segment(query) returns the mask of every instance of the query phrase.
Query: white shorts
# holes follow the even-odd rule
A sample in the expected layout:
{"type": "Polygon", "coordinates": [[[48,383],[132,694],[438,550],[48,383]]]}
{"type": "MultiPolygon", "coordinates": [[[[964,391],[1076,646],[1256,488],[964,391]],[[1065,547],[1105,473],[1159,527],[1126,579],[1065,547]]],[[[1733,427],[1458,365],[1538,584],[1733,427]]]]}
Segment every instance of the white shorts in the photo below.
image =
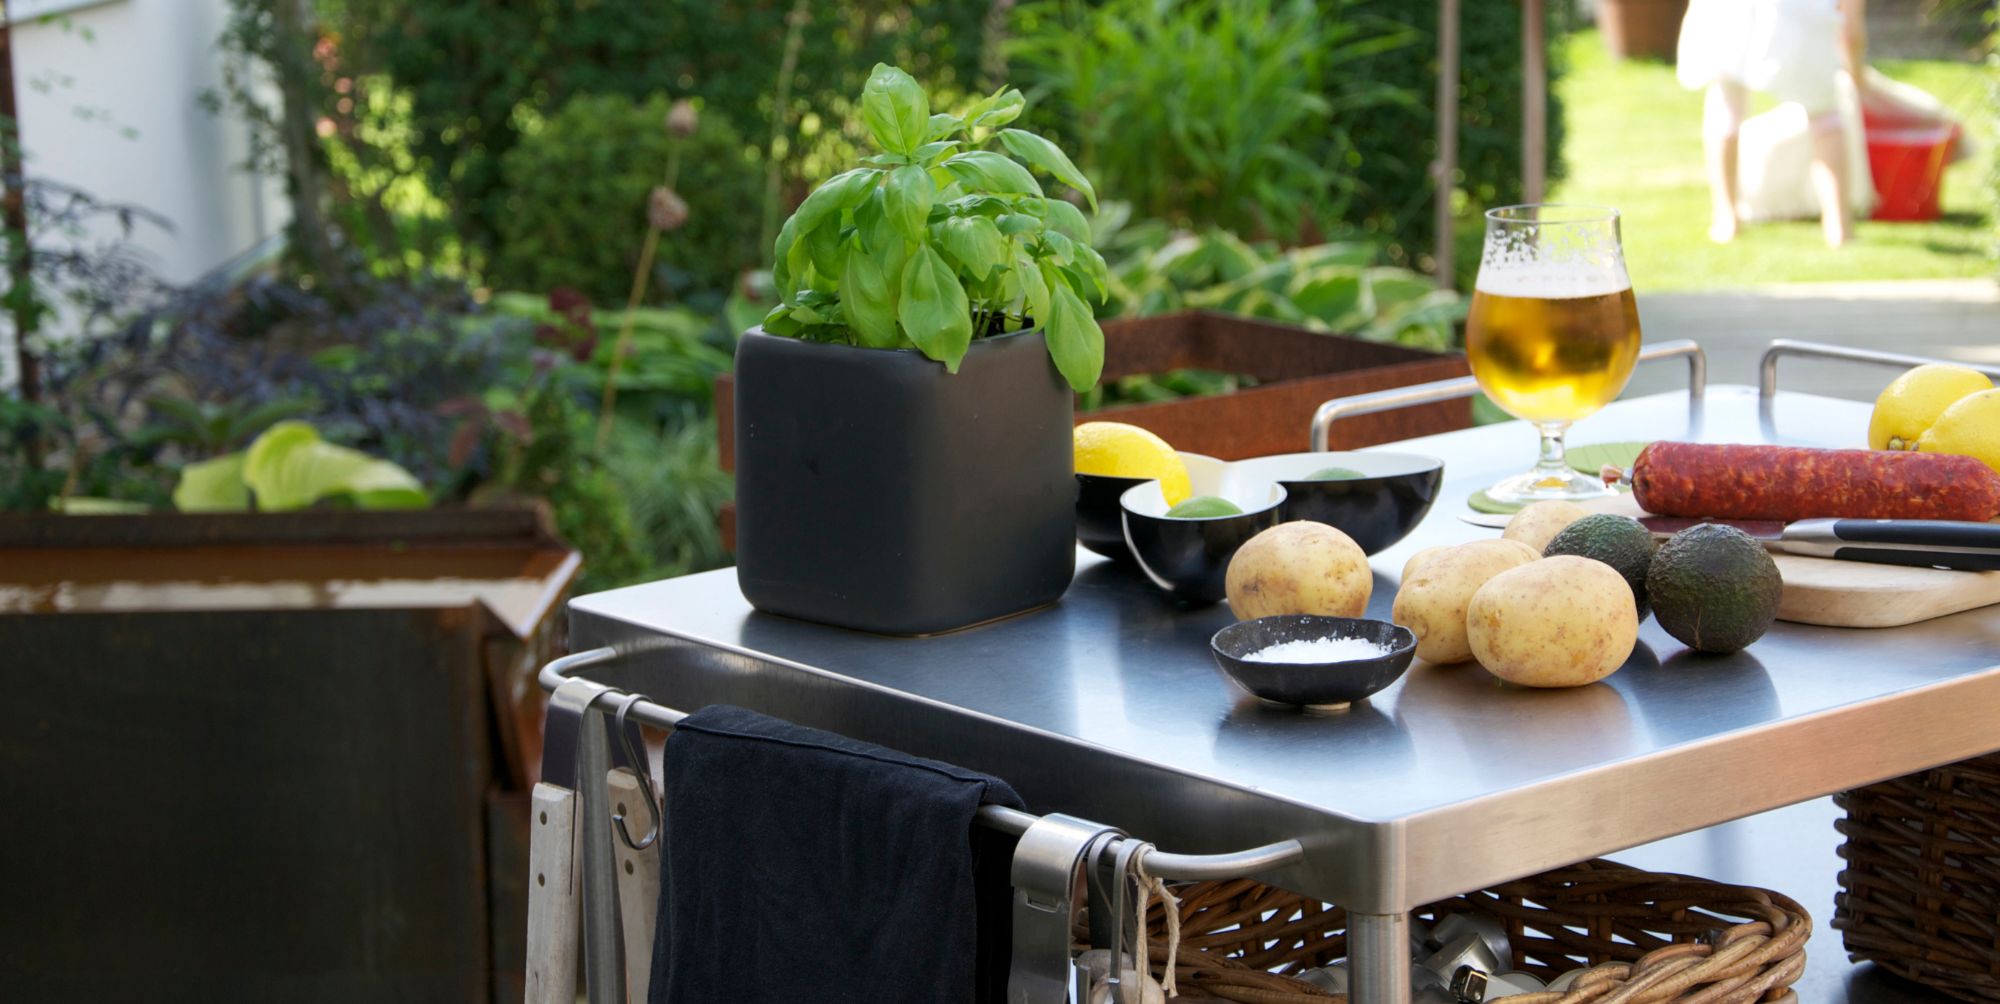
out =
{"type": "Polygon", "coordinates": [[[1814,116],[1836,109],[1835,79],[1842,68],[1842,18],[1835,0],[1691,0],[1680,34],[1677,57],[1677,77],[1684,87],[1699,90],[1719,81],[1733,81],[1782,101],[1801,104],[1814,116]]]}

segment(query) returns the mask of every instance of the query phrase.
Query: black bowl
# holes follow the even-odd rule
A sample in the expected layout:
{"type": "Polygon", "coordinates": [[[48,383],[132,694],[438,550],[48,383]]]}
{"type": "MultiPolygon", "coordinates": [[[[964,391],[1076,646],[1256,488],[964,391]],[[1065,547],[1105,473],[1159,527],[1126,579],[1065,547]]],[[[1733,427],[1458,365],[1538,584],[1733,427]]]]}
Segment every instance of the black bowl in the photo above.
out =
{"type": "Polygon", "coordinates": [[[1287,490],[1284,521],[1308,520],[1327,524],[1343,531],[1371,556],[1398,543],[1421,522],[1436,500],[1442,483],[1443,462],[1436,458],[1412,454],[1357,451],[1274,455],[1235,462],[1235,477],[1276,481],[1287,490]],[[1329,467],[1346,467],[1366,476],[1344,480],[1303,480],[1307,475],[1329,467]]]}
{"type": "Polygon", "coordinates": [[[1211,604],[1224,600],[1226,570],[1237,549],[1258,533],[1280,523],[1284,489],[1269,483],[1247,492],[1233,492],[1219,487],[1219,480],[1194,471],[1194,495],[1219,495],[1236,503],[1244,512],[1238,515],[1191,519],[1165,516],[1166,507],[1158,481],[1144,482],[1128,490],[1120,498],[1125,541],[1144,574],[1157,586],[1185,604],[1211,604]]]}
{"type": "Polygon", "coordinates": [[[1378,620],[1310,615],[1280,615],[1240,622],[1221,629],[1212,637],[1211,648],[1218,665],[1233,682],[1258,698],[1276,704],[1304,706],[1342,705],[1376,694],[1403,675],[1413,658],[1417,640],[1408,628],[1378,620]],[[1384,656],[1327,663],[1282,663],[1251,661],[1244,657],[1276,643],[1330,638],[1364,638],[1390,649],[1384,656]]]}
{"type": "MultiPolygon", "coordinates": [[[[1076,506],[1077,538],[1089,551],[1120,561],[1131,561],[1132,555],[1125,541],[1119,499],[1128,490],[1150,479],[1078,473],[1076,477],[1079,487],[1076,506]]],[[[1205,455],[1183,452],[1179,454],[1190,467],[1192,476],[1195,470],[1221,466],[1222,462],[1205,455]]]]}

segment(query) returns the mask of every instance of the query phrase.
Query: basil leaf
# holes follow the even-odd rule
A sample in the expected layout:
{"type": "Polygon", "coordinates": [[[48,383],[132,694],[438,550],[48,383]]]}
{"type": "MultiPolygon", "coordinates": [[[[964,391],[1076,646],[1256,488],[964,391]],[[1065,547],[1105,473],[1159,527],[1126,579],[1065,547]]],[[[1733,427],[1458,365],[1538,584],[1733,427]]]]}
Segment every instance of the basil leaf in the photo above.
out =
{"type": "Polygon", "coordinates": [[[786,304],[780,303],[772,308],[766,315],[761,323],[762,329],[769,334],[788,337],[794,337],[803,331],[803,325],[790,316],[792,308],[786,304]]]}
{"type": "Polygon", "coordinates": [[[946,160],[941,166],[969,189],[991,194],[1042,194],[1041,188],[1026,168],[1002,155],[991,151],[967,151],[946,160]]]}
{"type": "Polygon", "coordinates": [[[797,218],[795,214],[784,223],[773,247],[773,270],[772,274],[774,290],[783,303],[791,303],[798,289],[794,284],[794,275],[790,260],[790,253],[797,240],[797,218]]]}
{"type": "Polygon", "coordinates": [[[859,205],[876,186],[883,172],[869,168],[857,168],[831,178],[810,194],[801,204],[791,219],[797,224],[796,234],[802,239],[830,219],[837,224],[841,213],[859,205]]]}
{"type": "Polygon", "coordinates": [[[996,128],[1015,120],[1025,109],[1025,98],[1017,88],[1003,88],[977,104],[967,114],[974,127],[996,128]]]}
{"type": "Polygon", "coordinates": [[[944,219],[930,228],[940,249],[976,282],[986,282],[993,270],[1006,266],[1008,259],[1007,242],[991,219],[981,216],[957,216],[944,219]]]}
{"type": "Polygon", "coordinates": [[[945,204],[948,211],[954,215],[972,215],[997,216],[1011,208],[1012,204],[1009,200],[996,196],[980,194],[964,196],[950,201],[945,204]]]}
{"type": "Polygon", "coordinates": [[[1109,275],[1107,266],[1101,255],[1085,241],[1077,240],[1073,244],[1076,257],[1075,264],[1080,272],[1087,276],[1097,291],[1096,299],[1101,302],[1106,299],[1108,292],[1109,275]]]}
{"type": "Polygon", "coordinates": [[[1004,129],[999,134],[1000,140],[1010,153],[1033,166],[1039,167],[1084,195],[1094,212],[1098,205],[1093,186],[1064,153],[1051,142],[1036,134],[1016,129],[1004,129]]]}
{"type": "Polygon", "coordinates": [[[1022,213],[1007,213],[998,217],[996,221],[998,227],[1004,235],[1012,237],[1027,233],[1039,233],[1044,229],[1044,223],[1041,219],[1022,213]]]}
{"type": "Polygon", "coordinates": [[[1090,240],[1091,232],[1089,223],[1080,210],[1068,202],[1060,199],[1043,199],[1044,216],[1048,227],[1079,242],[1084,242],[1090,240]]]}
{"type": "Polygon", "coordinates": [[[1072,264],[1076,257],[1076,243],[1061,233],[1053,230],[1044,230],[1041,236],[1044,243],[1050,250],[1054,259],[1064,265],[1072,264]]]}
{"type": "Polygon", "coordinates": [[[849,254],[842,277],[842,303],[848,325],[858,336],[862,345],[877,348],[896,348],[899,343],[896,315],[897,279],[906,256],[899,240],[890,248],[874,252],[859,250],[849,254]]]}
{"type": "Polygon", "coordinates": [[[1020,260],[1013,271],[1022,285],[1025,302],[1031,320],[1038,325],[1046,325],[1050,316],[1052,307],[1050,290],[1046,279],[1038,265],[1031,260],[1020,260]]]}
{"type": "Polygon", "coordinates": [[[900,248],[905,239],[892,223],[887,207],[886,189],[877,188],[855,211],[855,223],[862,246],[870,252],[880,251],[893,245],[900,248]]]}
{"type": "Polygon", "coordinates": [[[1067,282],[1052,281],[1052,310],[1044,332],[1050,354],[1058,369],[1076,392],[1084,392],[1095,386],[1101,374],[1103,362],[1103,333],[1090,311],[1067,282]]]}
{"type": "Polygon", "coordinates": [[[943,362],[949,372],[956,373],[970,343],[972,332],[969,303],[957,276],[934,248],[925,242],[911,257],[902,274],[897,315],[907,336],[927,357],[943,362]]]}
{"type": "Polygon", "coordinates": [[[808,253],[817,272],[828,277],[841,275],[847,250],[847,242],[842,239],[841,230],[837,222],[830,221],[815,229],[806,239],[808,253]]]}
{"type": "MultiPolygon", "coordinates": [[[[958,116],[942,113],[930,115],[926,131],[926,140],[933,141],[945,139],[962,131],[965,127],[964,121],[958,116]]],[[[927,141],[926,147],[933,144],[927,141]]]]}
{"type": "Polygon", "coordinates": [[[887,152],[910,155],[927,140],[930,121],[928,99],[923,89],[910,75],[898,68],[879,63],[874,68],[864,88],[862,103],[862,117],[877,145],[887,152]]]}
{"type": "Polygon", "coordinates": [[[935,194],[935,186],[929,175],[923,168],[912,165],[898,168],[891,174],[884,191],[886,213],[890,225],[906,239],[921,240],[935,194]]]}
{"type": "Polygon", "coordinates": [[[917,149],[912,159],[916,162],[930,166],[942,161],[945,157],[955,153],[961,144],[954,140],[927,143],[917,149]]]}

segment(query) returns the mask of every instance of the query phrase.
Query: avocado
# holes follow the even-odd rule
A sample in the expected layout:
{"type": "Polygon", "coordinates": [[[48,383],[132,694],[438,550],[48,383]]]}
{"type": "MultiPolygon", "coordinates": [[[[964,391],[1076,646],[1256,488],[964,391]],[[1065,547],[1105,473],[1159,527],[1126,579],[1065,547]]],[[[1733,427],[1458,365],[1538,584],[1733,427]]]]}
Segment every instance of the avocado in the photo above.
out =
{"type": "Polygon", "coordinates": [[[1184,501],[1167,510],[1166,516],[1172,518],[1211,518],[1240,515],[1244,512],[1233,503],[1225,499],[1212,496],[1198,496],[1184,501]]]}
{"type": "Polygon", "coordinates": [[[1731,526],[1703,523],[1681,531],[1660,546],[1653,559],[1645,584],[1659,623],[1673,637],[1699,652],[1728,653],[1744,649],[1764,634],[1777,616],[1782,584],[1776,564],[1758,541],[1731,526]]]}
{"type": "Polygon", "coordinates": [[[1649,597],[1646,581],[1655,550],[1652,534],[1635,519],[1611,514],[1595,514],[1581,518],[1557,533],[1544,550],[1544,556],[1576,555],[1601,561],[1620,573],[1632,590],[1638,617],[1643,621],[1649,610],[1649,597]]]}

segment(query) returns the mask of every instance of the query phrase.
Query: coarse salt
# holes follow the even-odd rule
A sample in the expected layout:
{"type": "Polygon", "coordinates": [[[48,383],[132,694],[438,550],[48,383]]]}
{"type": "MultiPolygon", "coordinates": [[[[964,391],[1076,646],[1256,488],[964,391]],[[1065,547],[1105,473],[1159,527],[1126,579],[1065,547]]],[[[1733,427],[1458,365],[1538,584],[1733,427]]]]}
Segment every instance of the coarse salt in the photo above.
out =
{"type": "Polygon", "coordinates": [[[1274,644],[1244,656],[1245,661],[1301,664],[1328,663],[1381,657],[1389,653],[1390,649],[1365,638],[1324,638],[1288,641],[1274,644]]]}

